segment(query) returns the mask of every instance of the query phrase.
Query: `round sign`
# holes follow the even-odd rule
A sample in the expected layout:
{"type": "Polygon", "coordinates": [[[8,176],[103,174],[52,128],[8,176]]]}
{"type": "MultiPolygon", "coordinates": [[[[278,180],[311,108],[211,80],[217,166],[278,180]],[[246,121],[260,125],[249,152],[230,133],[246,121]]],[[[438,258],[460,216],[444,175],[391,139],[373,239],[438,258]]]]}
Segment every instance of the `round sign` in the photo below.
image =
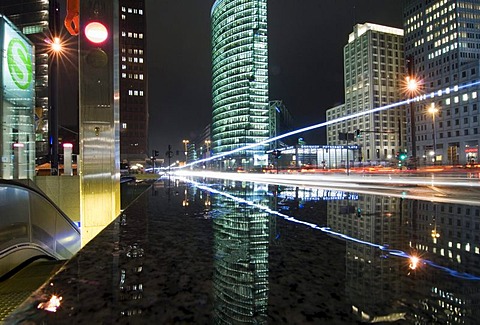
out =
{"type": "Polygon", "coordinates": [[[105,41],[107,39],[108,35],[108,31],[107,29],[102,23],[98,22],[91,22],[86,25],[85,30],[85,35],[89,41],[93,42],[94,43],[101,43],[105,41]]]}

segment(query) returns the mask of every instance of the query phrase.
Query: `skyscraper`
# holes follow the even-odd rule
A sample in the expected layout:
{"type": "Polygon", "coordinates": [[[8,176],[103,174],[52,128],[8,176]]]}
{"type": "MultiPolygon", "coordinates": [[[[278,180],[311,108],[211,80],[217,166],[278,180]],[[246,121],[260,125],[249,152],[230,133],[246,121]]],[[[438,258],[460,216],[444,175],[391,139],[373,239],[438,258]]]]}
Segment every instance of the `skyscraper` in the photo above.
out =
{"type": "Polygon", "coordinates": [[[145,1],[124,0],[120,0],[119,4],[120,10],[119,30],[120,34],[120,121],[120,156],[122,161],[126,160],[130,162],[144,162],[148,154],[148,109],[146,55],[146,22],[145,1]]]}
{"type": "MultiPolygon", "coordinates": [[[[217,0],[214,4],[211,11],[212,27],[212,89],[213,95],[212,130],[212,147],[214,154],[220,154],[267,139],[270,135],[269,130],[268,71],[267,22],[267,0],[217,0]]],[[[262,146],[250,150],[239,152],[227,161],[222,162],[225,168],[248,167],[253,166],[256,157],[266,149],[262,146]]]]}
{"type": "MultiPolygon", "coordinates": [[[[480,5],[477,0],[442,0],[436,1],[426,0],[409,0],[405,6],[404,15],[405,37],[405,55],[413,60],[413,77],[417,78],[422,85],[421,93],[434,94],[433,98],[413,105],[414,110],[415,142],[408,133],[408,143],[416,142],[417,161],[429,164],[435,163],[456,164],[478,163],[479,129],[479,86],[464,87],[474,81],[478,81],[480,74],[480,5]]],[[[413,125],[411,119],[407,117],[407,126],[413,125]]]]}
{"type": "MultiPolygon", "coordinates": [[[[399,29],[370,23],[354,25],[354,30],[349,36],[348,42],[344,49],[345,104],[327,110],[327,121],[344,116],[369,110],[400,101],[401,95],[401,83],[404,73],[403,30],[399,29]]],[[[339,133],[359,134],[352,142],[356,143],[360,146],[360,150],[355,156],[356,161],[390,161],[404,145],[405,128],[403,123],[405,118],[403,108],[394,108],[387,110],[368,114],[353,118],[346,121],[330,125],[327,130],[327,140],[329,144],[339,144],[339,133]]],[[[353,160],[354,154],[348,158],[353,160]]]]}

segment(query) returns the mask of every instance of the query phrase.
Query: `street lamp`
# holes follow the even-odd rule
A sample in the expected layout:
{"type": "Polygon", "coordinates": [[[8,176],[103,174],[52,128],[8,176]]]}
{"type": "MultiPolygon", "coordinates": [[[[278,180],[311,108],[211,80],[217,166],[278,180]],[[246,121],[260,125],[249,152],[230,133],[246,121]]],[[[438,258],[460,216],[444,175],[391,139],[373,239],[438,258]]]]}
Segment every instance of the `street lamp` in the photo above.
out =
{"type": "MultiPolygon", "coordinates": [[[[205,154],[205,158],[210,158],[210,150],[211,140],[207,140],[209,139],[205,140],[205,147],[206,145],[205,154]]],[[[207,166],[206,162],[204,165],[204,168],[208,167],[207,166]]]]}
{"type": "Polygon", "coordinates": [[[413,102],[413,98],[419,93],[419,81],[412,75],[406,76],[406,91],[409,95],[410,101],[410,130],[412,150],[412,157],[413,161],[412,162],[416,169],[416,161],[417,157],[416,148],[415,115],[413,102]]]}
{"type": "Polygon", "coordinates": [[[184,139],[183,141],[185,152],[184,150],[185,156],[185,163],[187,163],[187,159],[188,149],[189,140],[184,139]]]}
{"type": "Polygon", "coordinates": [[[50,62],[49,103],[50,101],[49,110],[49,141],[51,146],[50,153],[51,175],[59,175],[58,164],[59,164],[58,157],[59,154],[58,149],[58,81],[59,59],[63,51],[63,47],[61,39],[58,37],[54,37],[51,39],[45,39],[45,42],[50,45],[49,55],[53,58],[50,62]]]}
{"type": "Polygon", "coordinates": [[[436,129],[435,114],[439,111],[438,108],[435,107],[435,103],[431,103],[431,105],[428,109],[428,112],[432,114],[433,122],[433,159],[432,159],[434,166],[436,162],[436,129]]]}

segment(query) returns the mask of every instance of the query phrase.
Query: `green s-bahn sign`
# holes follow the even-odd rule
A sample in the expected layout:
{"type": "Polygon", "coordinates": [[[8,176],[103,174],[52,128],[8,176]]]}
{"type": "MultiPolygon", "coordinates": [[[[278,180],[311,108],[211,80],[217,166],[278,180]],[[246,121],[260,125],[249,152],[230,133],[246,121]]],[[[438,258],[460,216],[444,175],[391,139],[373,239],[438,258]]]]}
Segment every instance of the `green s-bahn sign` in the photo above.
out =
{"type": "Polygon", "coordinates": [[[18,88],[24,90],[29,88],[31,84],[33,76],[32,71],[32,65],[31,56],[28,49],[23,41],[17,38],[10,39],[7,49],[7,59],[8,69],[12,80],[18,88]]]}

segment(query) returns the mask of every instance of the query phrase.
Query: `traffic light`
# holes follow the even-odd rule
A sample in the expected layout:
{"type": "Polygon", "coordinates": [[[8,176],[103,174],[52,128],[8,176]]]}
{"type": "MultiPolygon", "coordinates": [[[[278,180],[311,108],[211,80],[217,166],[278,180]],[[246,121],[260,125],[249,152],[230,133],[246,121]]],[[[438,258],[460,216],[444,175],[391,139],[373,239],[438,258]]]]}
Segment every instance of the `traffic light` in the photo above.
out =
{"type": "Polygon", "coordinates": [[[278,159],[280,158],[282,154],[280,150],[276,150],[272,151],[272,154],[274,158],[278,159]]]}
{"type": "Polygon", "coordinates": [[[361,130],[359,129],[358,128],[355,132],[355,134],[356,138],[360,138],[361,136],[361,130]]]}
{"type": "Polygon", "coordinates": [[[356,214],[357,218],[361,218],[362,214],[362,211],[360,207],[357,207],[356,214]]]}
{"type": "Polygon", "coordinates": [[[399,156],[399,160],[403,161],[407,158],[407,154],[405,153],[400,153],[399,156]]]}
{"type": "Polygon", "coordinates": [[[153,155],[154,157],[158,157],[159,155],[159,151],[158,150],[154,150],[154,154],[153,155]]]}
{"type": "Polygon", "coordinates": [[[118,86],[114,81],[117,74],[118,64],[114,66],[114,53],[118,51],[118,42],[111,36],[114,23],[114,1],[100,0],[96,1],[80,1],[80,84],[80,93],[82,105],[91,108],[82,113],[88,120],[90,113],[95,121],[98,121],[98,114],[109,118],[113,118],[113,114],[109,115],[108,111],[113,109],[113,102],[114,94],[118,92],[118,86]]]}

